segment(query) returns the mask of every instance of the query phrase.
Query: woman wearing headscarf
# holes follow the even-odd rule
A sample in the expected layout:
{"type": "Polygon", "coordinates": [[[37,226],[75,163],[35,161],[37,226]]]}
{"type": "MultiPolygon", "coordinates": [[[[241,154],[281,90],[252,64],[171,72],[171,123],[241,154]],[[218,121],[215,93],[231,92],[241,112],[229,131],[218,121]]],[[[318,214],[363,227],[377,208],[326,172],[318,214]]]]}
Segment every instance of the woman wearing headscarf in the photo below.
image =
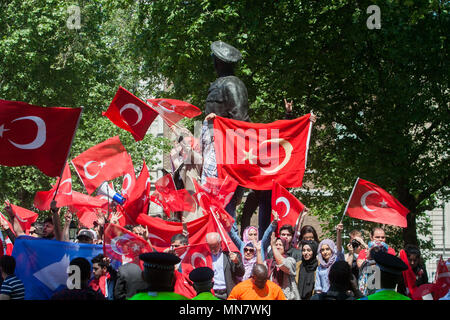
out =
{"type": "Polygon", "coordinates": [[[319,263],[316,273],[315,281],[315,285],[314,289],[315,293],[327,292],[330,286],[328,276],[329,271],[332,265],[337,261],[345,260],[344,255],[342,251],[338,251],[336,246],[334,242],[330,239],[326,239],[321,241],[318,247],[317,256],[319,263]]]}
{"type": "MultiPolygon", "coordinates": [[[[242,257],[244,257],[244,248],[248,243],[253,241],[257,242],[259,238],[258,228],[254,226],[249,226],[244,230],[242,240],[239,238],[237,227],[235,223],[229,233],[230,237],[234,243],[239,249],[241,253],[242,257]]],[[[278,223],[278,216],[276,214],[275,218],[266,230],[260,242],[262,250],[261,251],[263,262],[265,258],[265,254],[270,244],[270,236],[272,232],[276,230],[278,223]]]]}
{"type": "Polygon", "coordinates": [[[242,276],[242,281],[249,279],[251,276],[252,271],[253,267],[257,261],[257,250],[256,252],[258,246],[254,240],[253,242],[249,242],[244,246],[243,251],[243,257],[242,261],[245,269],[245,273],[243,277],[242,276]]]}
{"type": "Polygon", "coordinates": [[[297,262],[296,274],[296,278],[297,286],[301,300],[309,300],[313,294],[315,282],[316,272],[318,265],[317,255],[318,245],[317,241],[309,240],[303,240],[300,242],[302,253],[302,257],[301,261],[297,262]]]}
{"type": "MultiPolygon", "coordinates": [[[[270,242],[273,254],[273,258],[265,260],[265,264],[267,267],[269,275],[269,279],[280,286],[287,300],[300,300],[296,282],[295,280],[296,272],[296,262],[294,258],[290,257],[286,254],[290,244],[285,240],[280,238],[276,238],[274,233],[272,233],[270,242]]],[[[258,263],[262,262],[258,255],[258,263]]]]}

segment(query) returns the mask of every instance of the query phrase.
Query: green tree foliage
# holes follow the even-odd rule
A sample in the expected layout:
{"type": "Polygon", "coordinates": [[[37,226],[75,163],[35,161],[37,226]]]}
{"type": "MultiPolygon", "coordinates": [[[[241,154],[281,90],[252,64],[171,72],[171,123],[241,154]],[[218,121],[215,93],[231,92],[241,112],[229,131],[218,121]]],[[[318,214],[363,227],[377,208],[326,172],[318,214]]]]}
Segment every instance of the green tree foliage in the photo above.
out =
{"type": "MultiPolygon", "coordinates": [[[[326,223],[325,228],[331,232],[340,219],[356,178],[360,177],[377,184],[393,194],[410,210],[407,229],[389,228],[390,241],[397,246],[419,242],[418,233],[429,236],[428,222],[424,217],[424,211],[435,208],[438,190],[445,198],[449,179],[448,143],[449,139],[448,84],[449,74],[447,36],[449,29],[448,2],[435,0],[403,1],[398,0],[376,1],[337,0],[333,1],[212,1],[168,1],[139,1],[137,8],[137,19],[134,26],[136,59],[143,59],[142,72],[156,76],[148,80],[151,87],[165,79],[170,86],[169,95],[187,100],[203,109],[208,86],[215,78],[209,47],[212,41],[222,40],[240,49],[244,57],[237,69],[237,75],[247,84],[251,106],[250,115],[254,122],[270,122],[284,117],[283,98],[294,99],[294,113],[299,116],[312,110],[319,116],[312,138],[305,186],[308,192],[302,194],[302,200],[326,223]],[[366,23],[371,13],[365,13],[369,5],[379,5],[381,13],[381,29],[369,29],[366,23]]],[[[344,218],[347,229],[355,227],[369,229],[373,226],[369,223],[344,218]]]]}
{"type": "MultiPolygon", "coordinates": [[[[144,159],[149,167],[155,164],[154,156],[158,151],[167,147],[165,140],[148,135],[141,141],[136,143],[130,134],[112,124],[101,112],[107,109],[120,84],[141,98],[149,98],[148,93],[141,87],[139,70],[140,62],[132,59],[128,51],[133,40],[129,26],[135,17],[129,1],[61,1],[57,0],[41,1],[29,1],[7,0],[0,3],[0,98],[7,100],[16,100],[42,106],[84,107],[81,120],[73,143],[69,160],[89,148],[117,134],[127,150],[131,155],[138,175],[144,159]],[[74,12],[67,9],[73,4],[80,8],[81,29],[68,28],[67,22],[74,12]]],[[[35,193],[41,190],[49,190],[55,179],[47,177],[34,167],[1,167],[0,168],[0,201],[7,200],[31,209],[35,193]]],[[[73,186],[76,191],[86,192],[72,167],[73,186]]]]}

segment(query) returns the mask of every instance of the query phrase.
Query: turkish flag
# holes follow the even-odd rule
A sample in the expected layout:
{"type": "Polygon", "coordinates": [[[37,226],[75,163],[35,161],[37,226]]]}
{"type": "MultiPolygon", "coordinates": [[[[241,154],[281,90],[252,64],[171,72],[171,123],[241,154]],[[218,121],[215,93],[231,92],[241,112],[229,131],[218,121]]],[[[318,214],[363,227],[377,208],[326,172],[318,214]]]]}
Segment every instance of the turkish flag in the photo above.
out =
{"type": "Polygon", "coordinates": [[[195,200],[191,196],[189,192],[185,189],[177,190],[171,174],[167,174],[155,182],[155,186],[156,190],[160,195],[153,193],[155,201],[154,202],[169,210],[168,211],[164,210],[169,217],[170,215],[170,211],[174,212],[181,211],[185,211],[192,212],[196,210],[195,200]]]}
{"type": "Polygon", "coordinates": [[[55,184],[51,190],[47,191],[40,191],[36,193],[34,200],[34,205],[37,209],[42,210],[50,210],[50,205],[55,195],[56,207],[61,207],[66,206],[71,204],[72,200],[72,180],[71,175],[70,168],[67,162],[61,178],[58,178],[55,184]],[[56,194],[57,187],[58,189],[56,194]],[[58,187],[59,182],[59,189],[58,187]]]}
{"type": "Polygon", "coordinates": [[[0,98],[0,165],[13,166],[34,165],[47,176],[55,177],[60,175],[65,165],[81,113],[82,108],[43,107],[31,105],[23,102],[2,100],[0,98]]]}
{"type": "Polygon", "coordinates": [[[170,127],[175,124],[182,119],[186,117],[191,118],[198,116],[202,113],[200,109],[190,103],[179,100],[173,99],[146,99],[151,104],[153,109],[156,110],[166,123],[170,127]]]}
{"type": "Polygon", "coordinates": [[[72,197],[72,202],[69,207],[70,211],[76,214],[81,224],[88,228],[93,228],[93,222],[98,220],[98,214],[100,213],[104,214],[107,212],[108,204],[108,200],[100,197],[92,197],[88,195],[74,191],[73,190],[72,197]]]}
{"type": "Polygon", "coordinates": [[[181,273],[177,270],[175,270],[175,277],[174,292],[178,294],[180,294],[190,299],[191,299],[197,295],[197,293],[193,287],[193,283],[192,282],[188,277],[189,274],[181,273]]]}
{"type": "MultiPolygon", "coordinates": [[[[161,252],[170,246],[172,237],[176,234],[181,234],[183,230],[182,222],[177,222],[167,221],[160,218],[152,217],[144,214],[140,214],[137,219],[137,223],[148,227],[149,235],[152,245],[156,250],[161,252]]],[[[227,251],[229,247],[232,252],[240,252],[231,240],[229,236],[219,229],[212,215],[208,213],[203,216],[187,223],[186,225],[189,233],[189,241],[190,245],[195,244],[204,243],[206,238],[206,234],[210,232],[218,232],[225,241],[222,241],[222,249],[227,251]]]]}
{"type": "MultiPolygon", "coordinates": [[[[272,194],[272,200],[271,202],[272,210],[274,210],[278,213],[279,219],[278,223],[277,234],[279,233],[279,229],[284,225],[287,224],[291,225],[295,227],[298,219],[302,212],[304,211],[305,207],[299,200],[286,189],[276,181],[273,181],[272,194]]],[[[271,221],[273,221],[273,214],[271,217],[271,221]]]]}
{"type": "Polygon", "coordinates": [[[148,252],[152,252],[152,249],[148,242],[141,237],[118,225],[112,224],[106,224],[104,234],[103,250],[105,255],[112,259],[122,262],[124,261],[139,264],[139,255],[148,252]]]}
{"type": "Polygon", "coordinates": [[[198,195],[201,192],[207,194],[211,198],[215,200],[222,208],[226,206],[229,202],[233,196],[236,189],[238,185],[238,182],[232,178],[226,175],[225,179],[221,179],[212,177],[207,177],[204,185],[200,185],[197,181],[193,180],[194,186],[198,195]]]}
{"type": "Polygon", "coordinates": [[[125,172],[126,172],[123,178],[122,185],[121,195],[126,198],[128,198],[129,194],[129,192],[135,188],[136,180],[136,176],[133,163],[131,157],[131,155],[129,160],[125,165],[129,166],[124,168],[125,172]]]}
{"type": "Polygon", "coordinates": [[[36,221],[38,217],[37,213],[21,207],[11,204],[9,204],[11,207],[16,219],[18,220],[21,227],[23,231],[27,234],[28,234],[32,224],[36,221]]]}
{"type": "Polygon", "coordinates": [[[359,219],[369,221],[385,224],[398,226],[403,228],[407,227],[406,215],[410,212],[400,202],[386,191],[378,186],[368,181],[358,178],[356,182],[345,211],[348,216],[359,219]]]}
{"type": "Polygon", "coordinates": [[[434,290],[435,294],[435,299],[439,299],[444,296],[446,295],[450,288],[450,273],[447,267],[445,262],[441,256],[439,261],[438,264],[435,277],[436,278],[435,282],[435,286],[434,290]]]}
{"type": "Polygon", "coordinates": [[[187,250],[181,262],[182,266],[183,273],[188,274],[194,269],[200,267],[208,267],[212,269],[212,258],[211,253],[209,247],[206,243],[196,244],[187,246],[187,250]]]}
{"type": "Polygon", "coordinates": [[[127,170],[130,166],[129,162],[131,158],[120,141],[119,137],[115,136],[106,140],[105,141],[90,148],[79,155],[72,160],[72,164],[83,183],[89,195],[101,184],[105,181],[111,180],[120,176],[127,174],[127,170]]]}
{"type": "Polygon", "coordinates": [[[16,234],[12,225],[8,219],[6,219],[6,218],[0,211],[0,215],[1,219],[5,220],[6,221],[8,225],[10,230],[11,230],[14,235],[16,235],[16,234]]]}
{"type": "Polygon", "coordinates": [[[129,193],[129,196],[123,207],[126,214],[126,224],[136,225],[136,221],[137,216],[141,213],[146,213],[150,199],[150,177],[145,160],[143,163],[143,167],[134,187],[129,193]]]}
{"type": "Polygon", "coordinates": [[[151,201],[155,203],[162,208],[164,213],[170,218],[171,213],[171,209],[170,208],[167,204],[162,195],[156,190],[151,194],[150,198],[150,202],[151,201]]]}
{"type": "Polygon", "coordinates": [[[291,120],[281,120],[267,124],[253,123],[218,117],[214,117],[214,136],[217,167],[219,178],[224,178],[228,175],[235,179],[242,186],[257,190],[270,190],[272,186],[272,180],[277,179],[284,187],[301,187],[306,165],[311,127],[310,114],[297,119],[291,120]]]}
{"type": "Polygon", "coordinates": [[[204,190],[203,187],[198,184],[196,180],[193,180],[194,186],[197,191],[194,195],[197,200],[199,206],[207,213],[213,214],[217,219],[221,226],[225,229],[226,233],[230,232],[232,227],[234,223],[234,219],[224,210],[224,206],[222,202],[221,202],[213,195],[204,190]]]}
{"type": "Polygon", "coordinates": [[[120,86],[109,107],[106,112],[101,113],[110,119],[110,121],[119,127],[131,133],[136,141],[141,141],[145,136],[149,127],[158,114],[147,104],[122,87],[120,86]]]}
{"type": "Polygon", "coordinates": [[[403,277],[405,285],[408,291],[408,296],[413,298],[414,292],[417,288],[416,283],[416,276],[409,263],[405,250],[401,249],[399,253],[399,257],[408,267],[408,269],[402,272],[403,277]]]}

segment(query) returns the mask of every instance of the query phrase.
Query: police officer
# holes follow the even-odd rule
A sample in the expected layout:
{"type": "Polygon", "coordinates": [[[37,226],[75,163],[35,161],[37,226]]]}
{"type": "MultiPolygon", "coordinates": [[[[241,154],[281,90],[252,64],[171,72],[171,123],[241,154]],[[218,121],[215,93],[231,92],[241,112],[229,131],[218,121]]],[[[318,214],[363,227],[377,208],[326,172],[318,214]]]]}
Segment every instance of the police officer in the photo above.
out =
{"type": "Polygon", "coordinates": [[[197,293],[196,297],[192,298],[192,300],[221,300],[216,297],[210,292],[213,287],[213,282],[214,272],[211,268],[207,267],[200,267],[191,271],[189,275],[189,279],[193,282],[193,286],[197,293]]]}
{"type": "Polygon", "coordinates": [[[175,265],[179,263],[180,259],[175,255],[170,253],[154,252],[141,254],[139,257],[144,263],[144,269],[142,274],[143,278],[148,284],[147,290],[136,294],[128,300],[189,300],[189,298],[174,292],[175,276],[175,265]]]}
{"type": "Polygon", "coordinates": [[[381,289],[372,294],[362,298],[359,300],[411,300],[410,298],[401,294],[396,292],[395,288],[399,281],[402,276],[402,272],[408,269],[407,265],[399,258],[386,252],[382,251],[377,251],[379,252],[372,253],[372,257],[375,261],[380,270],[380,285],[381,289]]]}

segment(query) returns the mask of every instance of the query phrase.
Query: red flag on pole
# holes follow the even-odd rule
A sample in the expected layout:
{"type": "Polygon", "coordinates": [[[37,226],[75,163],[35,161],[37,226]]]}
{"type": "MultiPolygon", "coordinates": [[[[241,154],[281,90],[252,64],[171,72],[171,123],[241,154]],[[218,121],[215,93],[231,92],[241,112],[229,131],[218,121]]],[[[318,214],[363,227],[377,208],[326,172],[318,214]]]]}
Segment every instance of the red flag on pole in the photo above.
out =
{"type": "Polygon", "coordinates": [[[200,267],[208,267],[212,269],[212,258],[211,253],[209,247],[207,243],[201,243],[199,244],[189,245],[186,253],[181,261],[183,273],[188,274],[194,269],[200,267]]]}
{"type": "Polygon", "coordinates": [[[120,141],[119,137],[115,136],[106,140],[103,142],[90,148],[79,155],[72,160],[72,164],[84,185],[89,195],[101,184],[105,181],[108,181],[126,174],[129,167],[129,162],[131,158],[120,141]]]}
{"type": "Polygon", "coordinates": [[[198,116],[202,113],[200,109],[193,105],[183,101],[174,99],[146,99],[151,104],[153,109],[157,111],[158,113],[168,125],[170,127],[175,124],[182,119],[186,117],[191,118],[198,116]]]}
{"type": "Polygon", "coordinates": [[[406,253],[405,250],[401,249],[399,253],[399,257],[408,267],[408,269],[402,272],[404,282],[408,292],[407,292],[409,297],[413,297],[415,289],[417,288],[416,283],[416,276],[409,263],[409,261],[406,253]]]}
{"type": "MultiPolygon", "coordinates": [[[[272,194],[272,200],[271,205],[273,210],[274,210],[278,213],[279,219],[278,223],[277,234],[279,233],[279,229],[284,225],[287,224],[291,225],[295,227],[298,219],[302,212],[304,211],[305,207],[299,200],[286,189],[282,185],[275,181],[273,181],[272,194]]],[[[271,221],[273,221],[273,214],[271,217],[271,221]]]]}
{"type": "Polygon", "coordinates": [[[106,112],[101,113],[110,119],[110,121],[119,127],[131,133],[136,141],[142,140],[145,136],[149,127],[158,114],[147,104],[120,86],[109,107],[106,112]]]}
{"type": "Polygon", "coordinates": [[[22,229],[26,234],[28,234],[32,224],[36,221],[38,217],[37,213],[21,207],[8,203],[7,202],[7,206],[8,204],[10,205],[12,210],[22,229]]]}
{"type": "Polygon", "coordinates": [[[358,178],[348,202],[347,207],[344,213],[353,218],[385,224],[398,226],[403,228],[407,227],[406,215],[410,212],[400,202],[386,191],[378,186],[368,181],[358,178]]]}
{"type": "Polygon", "coordinates": [[[60,176],[66,162],[82,109],[78,108],[48,107],[43,107],[31,105],[23,102],[0,100],[0,165],[13,166],[33,165],[46,175],[53,177],[60,176]]]}
{"type": "Polygon", "coordinates": [[[71,204],[72,200],[72,181],[70,169],[67,162],[61,178],[58,178],[55,184],[51,190],[47,191],[40,191],[36,193],[34,200],[34,205],[37,209],[45,211],[50,210],[50,206],[51,202],[55,196],[56,203],[56,207],[61,207],[66,206],[71,204]],[[55,193],[58,187],[56,196],[55,193]],[[59,189],[58,186],[58,182],[59,183],[59,189]]]}
{"type": "Polygon", "coordinates": [[[134,187],[129,193],[129,197],[125,203],[123,207],[126,214],[126,224],[130,224],[135,225],[137,216],[141,213],[146,213],[147,208],[150,200],[150,176],[145,161],[143,163],[143,167],[134,187]]]}
{"type": "Polygon", "coordinates": [[[272,180],[277,179],[284,187],[301,187],[307,161],[307,157],[311,127],[310,114],[294,120],[281,120],[267,124],[253,123],[217,117],[214,120],[214,136],[217,167],[219,178],[224,178],[228,175],[233,178],[242,186],[257,190],[270,190],[272,186],[272,180]]]}
{"type": "Polygon", "coordinates": [[[130,197],[129,196],[129,192],[134,189],[136,182],[136,177],[134,167],[132,160],[130,155],[130,157],[129,161],[125,164],[129,166],[128,167],[124,169],[126,173],[123,178],[122,185],[121,195],[126,198],[130,197]]]}
{"type": "Polygon", "coordinates": [[[112,224],[107,224],[105,227],[103,248],[105,256],[109,257],[120,262],[133,262],[139,265],[139,256],[140,254],[153,251],[148,242],[141,237],[118,225],[112,224]]]}

